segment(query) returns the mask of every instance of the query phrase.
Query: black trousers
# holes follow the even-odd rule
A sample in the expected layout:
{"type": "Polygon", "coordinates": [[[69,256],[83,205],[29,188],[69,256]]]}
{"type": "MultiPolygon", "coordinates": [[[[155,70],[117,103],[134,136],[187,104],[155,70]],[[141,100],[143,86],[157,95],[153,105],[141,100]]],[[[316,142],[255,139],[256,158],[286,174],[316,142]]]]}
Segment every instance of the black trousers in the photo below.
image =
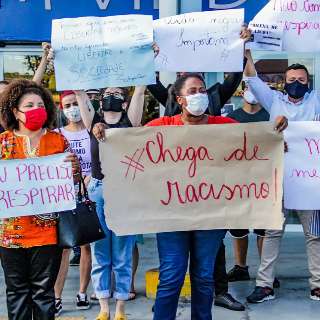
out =
{"type": "Polygon", "coordinates": [[[222,243],[219,250],[217,254],[215,265],[214,277],[215,281],[215,294],[217,295],[224,294],[228,292],[228,279],[226,269],[225,248],[225,246],[223,242],[222,243]]]}
{"type": "Polygon", "coordinates": [[[28,248],[19,248],[15,249],[0,247],[0,251],[1,263],[4,271],[6,286],[8,317],[9,320],[55,320],[55,305],[54,286],[59,270],[60,266],[62,251],[59,247],[55,246],[47,246],[28,248]]]}

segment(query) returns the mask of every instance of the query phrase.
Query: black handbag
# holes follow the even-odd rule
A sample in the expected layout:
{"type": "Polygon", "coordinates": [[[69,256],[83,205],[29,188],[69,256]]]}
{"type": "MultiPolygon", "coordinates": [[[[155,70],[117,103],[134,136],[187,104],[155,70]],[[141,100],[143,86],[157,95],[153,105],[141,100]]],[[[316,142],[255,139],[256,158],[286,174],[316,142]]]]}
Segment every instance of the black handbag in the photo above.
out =
{"type": "Polygon", "coordinates": [[[78,201],[76,208],[71,211],[67,211],[59,213],[58,224],[58,246],[64,248],[72,248],[76,246],[80,246],[94,242],[105,238],[105,234],[100,223],[96,210],[96,204],[89,199],[87,190],[82,177],[79,183],[78,201]]]}

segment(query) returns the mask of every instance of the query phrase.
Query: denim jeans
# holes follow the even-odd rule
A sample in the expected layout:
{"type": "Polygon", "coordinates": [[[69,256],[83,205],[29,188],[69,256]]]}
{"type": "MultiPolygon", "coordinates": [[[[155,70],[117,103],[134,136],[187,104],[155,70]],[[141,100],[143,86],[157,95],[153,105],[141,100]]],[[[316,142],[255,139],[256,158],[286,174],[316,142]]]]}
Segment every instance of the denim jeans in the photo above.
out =
{"type": "Polygon", "coordinates": [[[88,190],[90,199],[96,203],[97,211],[101,225],[106,235],[106,238],[98,241],[91,245],[92,253],[92,270],[91,274],[93,285],[97,298],[110,298],[112,294],[112,272],[114,273],[115,279],[115,290],[113,293],[113,297],[118,300],[128,300],[130,291],[132,275],[132,254],[135,241],[135,236],[117,236],[108,228],[105,217],[104,210],[104,203],[102,181],[92,178],[89,184],[88,190]]]}
{"type": "Polygon", "coordinates": [[[183,285],[188,265],[189,255],[190,254],[191,301],[191,320],[211,320],[212,316],[211,312],[214,295],[214,281],[213,277],[215,260],[216,256],[226,232],[225,230],[209,230],[207,231],[199,231],[179,232],[161,233],[157,234],[157,240],[160,264],[160,278],[155,305],[154,320],[174,320],[176,317],[176,313],[181,289],[183,285]]]}

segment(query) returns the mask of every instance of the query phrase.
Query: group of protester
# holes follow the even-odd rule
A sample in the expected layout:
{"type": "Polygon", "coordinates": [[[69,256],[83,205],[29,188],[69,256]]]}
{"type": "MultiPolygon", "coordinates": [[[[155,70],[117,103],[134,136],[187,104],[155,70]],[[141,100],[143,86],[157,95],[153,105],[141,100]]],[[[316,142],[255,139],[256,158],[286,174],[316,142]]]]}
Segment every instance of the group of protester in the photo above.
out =
{"type": "MultiPolygon", "coordinates": [[[[108,221],[104,218],[109,202],[103,195],[103,183],[113,183],[105,180],[101,168],[99,149],[99,140],[104,140],[104,129],[136,127],[141,126],[146,86],[136,87],[131,97],[127,88],[108,88],[86,91],[67,91],[60,94],[60,107],[67,123],[61,127],[57,127],[57,111],[51,95],[41,84],[46,66],[55,56],[46,44],[42,60],[33,81],[21,80],[0,83],[0,110],[1,124],[5,131],[0,135],[1,159],[6,160],[37,157],[66,152],[66,158],[72,165],[75,184],[83,176],[89,192],[90,199],[96,203],[96,210],[105,235],[104,239],[81,247],[79,292],[76,296],[76,308],[87,309],[91,306],[86,292],[91,278],[94,290],[91,300],[98,300],[101,308],[96,320],[110,320],[109,300],[113,297],[116,301],[114,320],[126,320],[125,301],[135,298],[134,279],[138,259],[137,244],[139,236],[116,236],[108,227],[108,221]]],[[[249,49],[245,51],[244,62],[243,107],[225,117],[221,117],[221,109],[236,91],[242,80],[242,73],[230,74],[222,84],[218,83],[207,89],[202,73],[178,73],[176,82],[167,90],[158,79],[156,84],[147,86],[152,95],[166,108],[165,116],[149,122],[146,126],[181,125],[205,125],[228,124],[265,121],[273,121],[277,131],[282,132],[287,126],[287,121],[315,120],[320,113],[320,101],[316,92],[309,89],[309,72],[303,65],[295,64],[286,69],[285,93],[272,90],[258,78],[249,49]]],[[[160,264],[160,277],[154,309],[154,320],[175,320],[179,297],[189,264],[192,289],[191,306],[191,319],[212,320],[212,304],[237,311],[245,310],[245,306],[234,298],[228,291],[228,282],[250,279],[246,261],[249,230],[229,230],[234,239],[235,267],[227,273],[223,240],[227,230],[157,233],[157,241],[160,264]]],[[[43,319],[52,319],[62,311],[62,292],[68,270],[70,250],[62,250],[57,245],[57,219],[54,213],[43,215],[3,219],[0,228],[0,255],[6,283],[8,315],[10,320],[43,319]]],[[[255,230],[261,262],[257,276],[256,287],[247,300],[253,304],[275,298],[274,289],[280,285],[274,274],[281,238],[284,231],[255,230]]],[[[312,226],[319,218],[316,212],[299,211],[298,215],[305,231],[310,274],[311,299],[320,301],[320,235],[313,232],[312,226]]],[[[246,42],[250,37],[250,31],[245,28],[239,36],[246,42]]],[[[159,50],[154,45],[155,55],[159,50]]]]}

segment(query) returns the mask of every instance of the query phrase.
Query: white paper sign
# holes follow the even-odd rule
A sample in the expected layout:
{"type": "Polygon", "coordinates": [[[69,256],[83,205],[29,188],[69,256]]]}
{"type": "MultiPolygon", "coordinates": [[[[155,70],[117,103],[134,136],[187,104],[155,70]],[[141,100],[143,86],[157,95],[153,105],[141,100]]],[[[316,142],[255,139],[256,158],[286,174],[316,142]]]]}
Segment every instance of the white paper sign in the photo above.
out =
{"type": "Polygon", "coordinates": [[[98,17],[87,17],[71,19],[63,19],[53,20],[52,27],[52,46],[55,51],[55,69],[57,90],[73,90],[121,86],[122,87],[151,84],[155,83],[154,53],[152,49],[153,37],[152,16],[140,15],[128,15],[126,16],[98,17]]]}
{"type": "Polygon", "coordinates": [[[272,23],[284,23],[283,51],[301,52],[320,52],[320,0],[293,0],[295,1],[287,0],[271,0],[256,16],[252,22],[259,23],[268,21],[272,23]]]}
{"type": "Polygon", "coordinates": [[[320,122],[309,122],[290,122],[288,127],[285,131],[285,140],[288,144],[289,152],[286,153],[285,160],[284,191],[284,204],[286,209],[309,210],[316,210],[320,209],[320,122]]]}
{"type": "Polygon", "coordinates": [[[159,19],[154,22],[154,29],[155,41],[160,48],[160,52],[156,59],[156,69],[160,71],[167,71],[176,72],[180,71],[197,72],[234,72],[243,70],[243,42],[240,38],[239,35],[244,19],[244,9],[238,9],[236,10],[229,10],[191,13],[159,19]]]}
{"type": "Polygon", "coordinates": [[[258,22],[260,23],[250,22],[249,27],[252,32],[253,37],[252,41],[246,44],[246,48],[253,50],[279,51],[282,51],[282,41],[284,30],[283,24],[277,23],[271,23],[265,22],[267,23],[258,22]]]}
{"type": "Polygon", "coordinates": [[[53,156],[15,160],[0,160],[0,218],[34,215],[59,212],[74,209],[76,205],[75,193],[71,163],[65,162],[66,154],[53,155],[53,156]]]}

